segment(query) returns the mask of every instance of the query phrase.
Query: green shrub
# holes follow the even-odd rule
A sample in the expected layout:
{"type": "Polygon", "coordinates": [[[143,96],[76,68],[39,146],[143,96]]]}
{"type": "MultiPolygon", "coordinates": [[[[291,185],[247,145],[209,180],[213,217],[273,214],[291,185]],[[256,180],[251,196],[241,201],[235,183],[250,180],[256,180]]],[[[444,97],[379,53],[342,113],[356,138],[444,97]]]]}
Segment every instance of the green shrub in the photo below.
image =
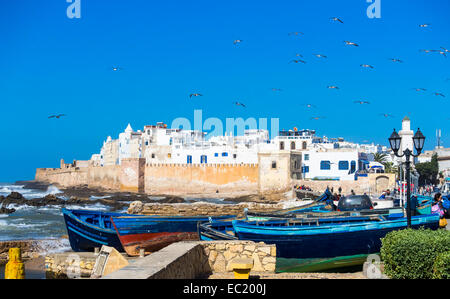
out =
{"type": "Polygon", "coordinates": [[[438,255],[434,264],[433,271],[433,278],[440,279],[450,279],[450,250],[445,252],[438,255]]]}
{"type": "Polygon", "coordinates": [[[390,232],[382,239],[381,258],[384,263],[385,274],[391,278],[402,279],[428,279],[433,278],[433,269],[434,263],[438,255],[449,250],[450,246],[450,231],[444,230],[431,230],[420,229],[418,230],[407,229],[390,232]]]}

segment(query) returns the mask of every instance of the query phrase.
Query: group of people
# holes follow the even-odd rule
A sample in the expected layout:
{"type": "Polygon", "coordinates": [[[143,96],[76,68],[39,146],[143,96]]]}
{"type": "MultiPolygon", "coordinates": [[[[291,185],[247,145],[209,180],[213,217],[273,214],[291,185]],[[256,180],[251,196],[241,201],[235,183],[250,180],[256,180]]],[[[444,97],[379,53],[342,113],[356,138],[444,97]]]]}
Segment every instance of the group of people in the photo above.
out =
{"type": "Polygon", "coordinates": [[[439,214],[440,218],[442,219],[449,218],[450,216],[450,196],[446,196],[444,199],[441,193],[436,193],[434,197],[434,200],[432,204],[432,213],[435,214],[439,214]]]}
{"type": "Polygon", "coordinates": [[[302,186],[295,185],[294,188],[298,190],[312,191],[312,190],[309,186],[301,185],[302,186]]]}
{"type": "Polygon", "coordinates": [[[434,186],[430,185],[425,185],[427,186],[421,186],[419,189],[419,193],[422,195],[431,195],[434,191],[434,186]]]}
{"type": "Polygon", "coordinates": [[[389,189],[384,191],[383,191],[380,197],[378,198],[381,199],[386,199],[387,196],[390,196],[391,193],[389,189]]]}

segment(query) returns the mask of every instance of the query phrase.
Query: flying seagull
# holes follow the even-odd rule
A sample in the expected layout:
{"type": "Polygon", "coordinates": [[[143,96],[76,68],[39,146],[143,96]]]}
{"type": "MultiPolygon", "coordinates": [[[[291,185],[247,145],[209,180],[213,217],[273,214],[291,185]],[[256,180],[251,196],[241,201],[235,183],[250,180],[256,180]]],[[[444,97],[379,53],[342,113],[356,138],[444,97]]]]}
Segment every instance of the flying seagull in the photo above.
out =
{"type": "Polygon", "coordinates": [[[439,50],[433,50],[425,49],[421,49],[423,50],[419,50],[426,53],[435,52],[439,50]]]}
{"type": "Polygon", "coordinates": [[[370,102],[362,100],[358,101],[354,101],[354,103],[363,104],[370,104],[370,102]]]}
{"type": "Polygon", "coordinates": [[[233,103],[238,106],[241,106],[245,108],[246,107],[243,103],[237,102],[233,103]]]}
{"type": "Polygon", "coordinates": [[[238,39],[237,39],[233,41],[234,46],[235,45],[242,42],[242,40],[238,39]]]}
{"type": "Polygon", "coordinates": [[[58,119],[63,116],[66,116],[66,114],[59,114],[55,115],[52,115],[47,118],[51,119],[49,118],[54,118],[58,119]]]}
{"type": "Polygon", "coordinates": [[[310,119],[314,120],[318,120],[323,118],[325,117],[311,117],[310,119]]]}
{"type": "Polygon", "coordinates": [[[331,20],[341,22],[339,23],[344,23],[342,20],[337,17],[334,17],[330,18],[331,20]]]}
{"type": "Polygon", "coordinates": [[[320,54],[312,54],[315,56],[319,58],[327,58],[327,56],[320,54]]]}
{"type": "Polygon", "coordinates": [[[444,50],[442,51],[449,52],[450,52],[450,50],[447,49],[443,47],[439,47],[442,49],[444,50]]]}
{"type": "Polygon", "coordinates": [[[402,63],[403,61],[397,58],[391,58],[389,59],[393,62],[398,62],[402,63]]]}
{"type": "Polygon", "coordinates": [[[362,64],[359,66],[367,68],[373,68],[371,69],[375,68],[371,65],[367,64],[362,64]]]}
{"type": "Polygon", "coordinates": [[[339,87],[338,86],[330,85],[332,86],[327,86],[327,88],[332,89],[339,89],[339,87]]]}
{"type": "Polygon", "coordinates": [[[426,89],[424,88],[413,88],[414,90],[418,92],[421,91],[426,91],[426,89]]]}
{"type": "Polygon", "coordinates": [[[293,35],[297,36],[305,34],[302,32],[291,32],[287,35],[293,35]]]}
{"type": "Polygon", "coordinates": [[[432,93],[437,96],[440,96],[445,97],[445,95],[441,93],[437,92],[432,93]]]}
{"type": "Polygon", "coordinates": [[[302,57],[303,59],[303,55],[302,55],[298,53],[296,53],[295,56],[298,57],[302,57]]]}
{"type": "Polygon", "coordinates": [[[353,42],[348,41],[344,41],[346,44],[347,45],[359,46],[359,45],[353,42]]]}
{"type": "Polygon", "coordinates": [[[204,96],[202,94],[198,93],[193,93],[192,95],[191,93],[189,97],[192,98],[192,96],[196,96],[194,97],[199,96],[204,96]]]}
{"type": "Polygon", "coordinates": [[[272,91],[280,91],[283,89],[275,88],[271,88],[272,91]]]}
{"type": "Polygon", "coordinates": [[[440,54],[444,56],[444,57],[448,57],[446,55],[446,51],[438,51],[439,53],[440,54]]]}
{"type": "Polygon", "coordinates": [[[122,70],[122,68],[117,66],[113,66],[112,69],[113,71],[117,71],[122,70]]]}
{"type": "Polygon", "coordinates": [[[300,62],[305,64],[307,62],[299,59],[296,60],[292,60],[289,62],[299,63],[300,62]]]}
{"type": "Polygon", "coordinates": [[[428,27],[432,24],[420,24],[419,27],[424,28],[428,27]]]}
{"type": "Polygon", "coordinates": [[[306,108],[315,108],[316,106],[312,104],[306,104],[306,106],[305,104],[306,108]]]}

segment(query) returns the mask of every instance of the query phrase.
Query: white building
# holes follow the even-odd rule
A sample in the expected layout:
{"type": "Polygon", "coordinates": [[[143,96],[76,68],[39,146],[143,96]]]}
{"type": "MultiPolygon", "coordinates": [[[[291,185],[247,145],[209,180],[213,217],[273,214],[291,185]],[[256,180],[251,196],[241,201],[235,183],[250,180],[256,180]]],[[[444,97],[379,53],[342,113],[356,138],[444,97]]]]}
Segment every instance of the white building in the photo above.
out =
{"type": "Polygon", "coordinates": [[[343,180],[353,180],[357,179],[357,175],[364,170],[366,170],[369,163],[365,154],[352,149],[344,150],[336,149],[338,150],[329,150],[325,151],[311,150],[303,152],[302,161],[303,165],[302,172],[305,179],[320,179],[343,180]]]}
{"type": "Polygon", "coordinates": [[[212,137],[206,140],[204,132],[198,131],[167,128],[166,124],[160,122],[155,125],[145,126],[143,131],[134,132],[130,124],[126,128],[124,132],[120,133],[118,139],[114,140],[109,136],[103,144],[99,155],[93,155],[92,163],[103,166],[120,164],[123,158],[145,158],[147,164],[165,164],[169,163],[184,164],[258,164],[258,154],[264,152],[264,154],[294,151],[302,156],[301,163],[302,177],[308,179],[354,180],[363,175],[367,171],[371,152],[378,152],[383,147],[372,145],[368,147],[346,142],[341,138],[316,137],[314,130],[281,130],[278,136],[270,140],[268,130],[246,130],[242,136],[234,136],[230,134],[212,137]]]}

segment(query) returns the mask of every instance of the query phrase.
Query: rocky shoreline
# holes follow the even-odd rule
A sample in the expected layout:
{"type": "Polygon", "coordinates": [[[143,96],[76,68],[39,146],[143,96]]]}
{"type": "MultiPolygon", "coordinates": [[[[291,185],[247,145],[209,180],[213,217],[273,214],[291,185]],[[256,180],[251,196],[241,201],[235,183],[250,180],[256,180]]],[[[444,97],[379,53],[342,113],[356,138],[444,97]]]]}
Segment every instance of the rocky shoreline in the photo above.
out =
{"type": "MultiPolygon", "coordinates": [[[[122,210],[127,208],[131,202],[138,201],[145,203],[174,204],[177,203],[191,203],[199,201],[172,195],[150,195],[142,193],[120,192],[113,192],[106,190],[90,188],[87,186],[78,186],[80,187],[60,188],[61,193],[53,194],[49,194],[43,197],[28,199],[18,192],[12,192],[6,196],[0,196],[0,214],[10,214],[15,212],[14,208],[8,206],[13,205],[25,205],[37,207],[51,206],[88,205],[102,204],[111,207],[113,211],[122,210]]],[[[227,197],[223,199],[224,202],[233,203],[254,202],[258,203],[275,204],[279,202],[283,198],[283,194],[263,195],[251,195],[231,197],[227,197]]],[[[45,191],[53,185],[37,181],[18,181],[14,184],[22,185],[24,189],[32,189],[45,191]]]]}

